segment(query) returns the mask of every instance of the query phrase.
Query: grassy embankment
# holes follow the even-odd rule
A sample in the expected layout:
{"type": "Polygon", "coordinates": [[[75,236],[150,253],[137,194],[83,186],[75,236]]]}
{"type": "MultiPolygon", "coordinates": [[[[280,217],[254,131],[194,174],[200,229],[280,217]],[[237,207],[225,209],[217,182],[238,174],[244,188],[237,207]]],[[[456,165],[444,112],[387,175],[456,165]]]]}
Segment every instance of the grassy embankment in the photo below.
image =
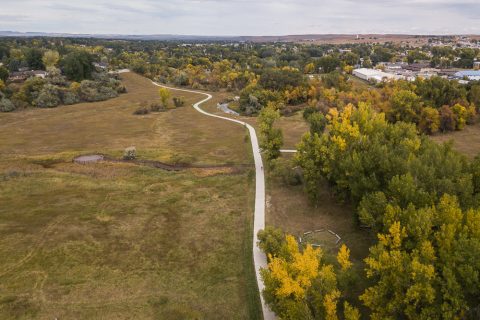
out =
{"type": "Polygon", "coordinates": [[[123,74],[123,79],[129,92],[109,101],[42,110],[36,109],[0,115],[0,303],[0,318],[39,319],[152,319],[177,319],[188,318],[211,319],[252,319],[260,315],[251,259],[251,229],[254,196],[251,169],[196,169],[172,172],[125,163],[104,163],[80,165],[71,162],[75,155],[99,153],[120,157],[125,147],[135,145],[140,158],[169,162],[182,161],[200,164],[251,163],[249,145],[245,140],[245,133],[236,125],[202,116],[189,106],[200,97],[194,94],[174,93],[187,99],[186,107],[143,116],[131,115],[141,102],[157,100],[157,89],[148,80],[133,74],[123,74]]]}

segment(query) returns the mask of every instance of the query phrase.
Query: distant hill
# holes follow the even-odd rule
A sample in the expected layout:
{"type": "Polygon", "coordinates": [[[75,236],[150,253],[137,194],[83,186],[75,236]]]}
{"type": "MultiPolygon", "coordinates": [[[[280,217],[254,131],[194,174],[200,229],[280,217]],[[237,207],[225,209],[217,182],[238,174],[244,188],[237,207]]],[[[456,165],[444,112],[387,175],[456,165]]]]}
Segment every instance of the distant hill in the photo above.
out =
{"type": "MultiPolygon", "coordinates": [[[[257,42],[293,42],[330,43],[338,44],[343,43],[350,43],[395,42],[423,43],[433,37],[442,37],[439,35],[377,34],[316,34],[294,35],[270,36],[209,36],[187,35],[162,34],[144,35],[101,34],[81,34],[59,33],[33,32],[0,31],[0,37],[53,37],[76,38],[116,39],[121,40],[147,40],[170,41],[229,41],[236,42],[240,41],[257,42]]],[[[478,35],[471,37],[478,38],[478,35]]]]}
{"type": "Polygon", "coordinates": [[[170,40],[187,40],[206,41],[210,40],[215,41],[229,40],[234,41],[240,41],[240,37],[216,36],[206,36],[184,35],[161,34],[155,35],[132,35],[110,34],[81,34],[59,33],[33,32],[0,31],[0,37],[52,37],[75,38],[86,38],[109,39],[138,40],[161,40],[165,41],[170,40]]]}

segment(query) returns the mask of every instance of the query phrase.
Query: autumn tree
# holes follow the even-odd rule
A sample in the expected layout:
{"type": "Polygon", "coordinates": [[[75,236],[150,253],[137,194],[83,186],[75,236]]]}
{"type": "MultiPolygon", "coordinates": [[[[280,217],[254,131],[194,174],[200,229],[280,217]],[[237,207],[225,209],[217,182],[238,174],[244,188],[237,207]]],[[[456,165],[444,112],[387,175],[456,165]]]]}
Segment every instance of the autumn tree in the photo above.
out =
{"type": "Polygon", "coordinates": [[[478,297],[480,293],[480,235],[478,227],[480,223],[480,211],[470,209],[462,212],[456,197],[444,195],[435,206],[418,209],[412,206],[403,210],[398,207],[390,207],[390,220],[387,233],[378,235],[379,243],[371,248],[369,257],[365,260],[367,267],[367,276],[374,281],[374,285],[368,288],[360,298],[372,312],[371,319],[453,319],[468,318],[468,314],[473,315],[478,307],[478,297]]]}
{"type": "Polygon", "coordinates": [[[341,271],[345,271],[351,268],[352,264],[350,260],[350,251],[345,244],[342,244],[337,255],[337,260],[341,267],[341,271]]]}
{"type": "Polygon", "coordinates": [[[280,114],[276,107],[273,103],[269,103],[267,107],[263,108],[259,115],[258,120],[260,131],[260,146],[265,156],[267,161],[270,161],[277,158],[280,154],[280,149],[283,143],[283,137],[281,129],[274,127],[274,123],[280,116],[280,114]]]}
{"type": "Polygon", "coordinates": [[[338,196],[352,201],[357,207],[361,222],[373,228],[383,229],[385,208],[388,203],[393,203],[405,209],[411,202],[418,207],[433,205],[441,194],[446,193],[458,196],[463,205],[470,205],[473,200],[473,187],[467,159],[453,151],[449,145],[439,145],[424,137],[418,136],[414,125],[401,122],[393,124],[386,121],[384,114],[375,112],[370,106],[360,103],[358,108],[348,104],[342,112],[332,109],[327,115],[327,124],[325,132],[321,135],[309,133],[305,134],[297,148],[295,156],[296,163],[302,168],[305,189],[314,203],[321,188],[322,182],[327,181],[333,186],[338,196]]]}
{"type": "Polygon", "coordinates": [[[422,98],[424,102],[428,105],[436,108],[440,108],[444,105],[452,105],[457,99],[465,99],[467,96],[466,88],[462,86],[457,82],[439,77],[432,77],[428,79],[417,78],[414,83],[415,87],[415,93],[422,98]]]}
{"type": "MultiPolygon", "coordinates": [[[[308,244],[302,249],[292,235],[286,235],[279,251],[270,253],[268,267],[261,270],[261,275],[266,287],[263,293],[265,300],[273,311],[282,319],[319,319],[338,320],[338,315],[337,307],[341,294],[337,284],[337,276],[333,265],[322,263],[323,251],[319,248],[314,248],[308,244]]],[[[359,313],[357,309],[346,303],[343,311],[353,320],[357,320],[359,313]]],[[[344,267],[351,265],[348,256],[348,249],[344,249],[339,255],[344,267]]]]}
{"type": "Polygon", "coordinates": [[[457,126],[457,120],[456,116],[452,110],[448,105],[444,105],[439,109],[440,121],[440,128],[443,132],[448,131],[454,131],[457,126]]]}
{"type": "Polygon", "coordinates": [[[313,134],[317,133],[315,134],[321,135],[323,132],[326,126],[327,121],[324,115],[320,112],[316,112],[312,114],[307,118],[307,123],[308,121],[310,128],[310,132],[313,134]]]}
{"type": "Polygon", "coordinates": [[[458,130],[463,130],[467,122],[468,115],[467,108],[462,105],[458,103],[451,108],[451,109],[454,115],[455,115],[456,123],[455,129],[458,130]]]}
{"type": "Polygon", "coordinates": [[[47,69],[53,67],[55,67],[59,61],[60,57],[58,51],[52,50],[47,50],[43,55],[42,59],[43,63],[47,69]]]}
{"type": "Polygon", "coordinates": [[[163,87],[159,89],[159,94],[161,102],[164,108],[168,108],[168,102],[171,96],[171,93],[169,89],[163,87]]]}
{"type": "Polygon", "coordinates": [[[8,79],[9,75],[9,70],[2,66],[0,66],[0,80],[4,81],[4,82],[8,79]]]}
{"type": "Polygon", "coordinates": [[[440,115],[437,109],[435,109],[430,107],[426,107],[422,109],[419,120],[418,127],[420,131],[428,134],[432,134],[437,132],[439,130],[440,126],[440,115]]]}
{"type": "Polygon", "coordinates": [[[474,86],[473,84],[469,92],[469,98],[470,102],[474,104],[476,107],[480,108],[480,84],[475,84],[474,86]]]}
{"type": "Polygon", "coordinates": [[[305,65],[304,69],[304,73],[307,74],[311,74],[315,72],[315,64],[313,63],[307,63],[309,64],[305,65]]]}
{"type": "Polygon", "coordinates": [[[421,103],[420,99],[414,92],[407,90],[397,90],[392,96],[390,100],[390,108],[387,114],[389,120],[394,122],[399,121],[403,121],[407,122],[418,123],[421,107],[421,103]]]}

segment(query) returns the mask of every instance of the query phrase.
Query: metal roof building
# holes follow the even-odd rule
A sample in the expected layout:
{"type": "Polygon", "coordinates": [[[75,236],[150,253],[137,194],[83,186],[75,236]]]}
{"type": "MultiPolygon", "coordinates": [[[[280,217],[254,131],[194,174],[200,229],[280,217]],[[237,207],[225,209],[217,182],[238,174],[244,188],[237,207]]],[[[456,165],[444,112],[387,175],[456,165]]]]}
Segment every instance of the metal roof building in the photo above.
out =
{"type": "Polygon", "coordinates": [[[359,68],[361,69],[357,69],[353,70],[353,75],[359,78],[367,81],[372,80],[376,82],[380,82],[388,80],[397,79],[402,79],[403,77],[390,73],[387,73],[377,69],[359,68]]]}
{"type": "Polygon", "coordinates": [[[459,71],[454,74],[455,78],[462,79],[467,78],[470,80],[477,81],[475,80],[480,80],[480,70],[466,70],[464,71],[459,71]]]}

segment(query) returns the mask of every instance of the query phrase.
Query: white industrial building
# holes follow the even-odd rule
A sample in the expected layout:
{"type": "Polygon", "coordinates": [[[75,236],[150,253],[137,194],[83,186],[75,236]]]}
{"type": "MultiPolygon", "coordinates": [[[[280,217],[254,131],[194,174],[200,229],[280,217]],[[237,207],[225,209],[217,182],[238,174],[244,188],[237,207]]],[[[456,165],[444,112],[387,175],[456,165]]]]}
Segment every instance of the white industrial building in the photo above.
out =
{"type": "Polygon", "coordinates": [[[454,77],[458,79],[467,79],[471,81],[480,81],[480,70],[463,70],[465,71],[460,71],[455,73],[454,77]]]}
{"type": "Polygon", "coordinates": [[[390,73],[387,73],[380,70],[375,69],[363,68],[359,68],[361,69],[357,69],[353,70],[353,75],[361,79],[368,81],[372,81],[379,82],[393,80],[403,79],[404,77],[390,73]]]}

